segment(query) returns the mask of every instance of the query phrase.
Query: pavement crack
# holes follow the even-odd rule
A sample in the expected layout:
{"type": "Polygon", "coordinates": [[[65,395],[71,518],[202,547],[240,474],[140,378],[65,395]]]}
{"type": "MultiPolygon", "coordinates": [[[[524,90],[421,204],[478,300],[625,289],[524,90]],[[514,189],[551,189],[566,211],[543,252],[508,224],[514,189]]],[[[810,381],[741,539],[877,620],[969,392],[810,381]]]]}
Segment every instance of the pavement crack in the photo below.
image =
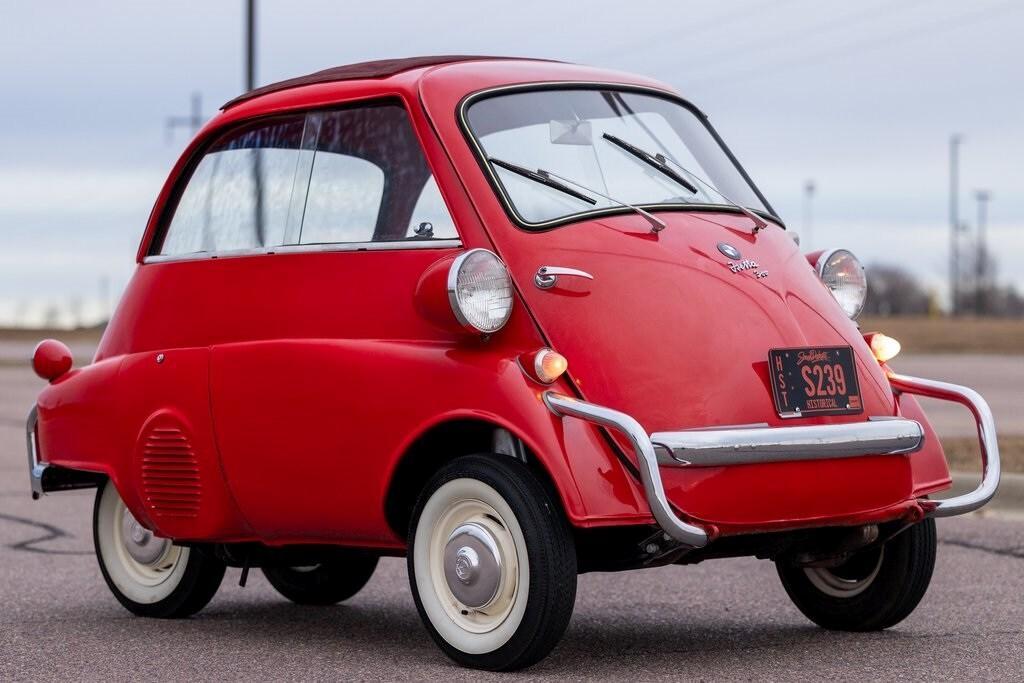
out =
{"type": "Polygon", "coordinates": [[[967,541],[945,539],[940,541],[940,544],[946,544],[973,550],[985,552],[996,555],[1020,559],[1024,559],[1024,550],[994,548],[967,541]]]}
{"type": "Polygon", "coordinates": [[[39,544],[45,543],[64,538],[74,538],[74,536],[53,525],[26,518],[0,513],[0,519],[32,527],[41,531],[43,535],[20,542],[6,545],[9,549],[29,552],[56,555],[91,555],[92,551],[60,550],[36,547],[39,544]]]}

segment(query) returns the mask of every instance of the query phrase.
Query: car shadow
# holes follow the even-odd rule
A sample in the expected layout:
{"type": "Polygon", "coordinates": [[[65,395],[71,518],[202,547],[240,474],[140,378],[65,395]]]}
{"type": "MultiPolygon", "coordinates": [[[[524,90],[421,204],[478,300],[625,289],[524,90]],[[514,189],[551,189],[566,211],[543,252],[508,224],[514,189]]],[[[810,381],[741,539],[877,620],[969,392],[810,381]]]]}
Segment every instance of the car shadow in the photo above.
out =
{"type": "MultiPolygon", "coordinates": [[[[626,676],[639,670],[647,673],[688,671],[690,675],[700,675],[696,665],[708,676],[719,666],[735,670],[737,663],[747,660],[755,667],[766,658],[828,658],[845,645],[869,642],[892,645],[911,637],[895,631],[867,634],[850,634],[825,631],[811,625],[792,625],[758,621],[703,624],[688,619],[682,609],[675,615],[654,615],[650,619],[606,620],[603,614],[578,610],[563,640],[549,657],[527,671],[531,677],[585,676],[596,679],[626,676]]],[[[347,655],[365,654],[396,673],[410,666],[458,670],[432,642],[412,604],[397,603],[365,605],[351,604],[328,607],[303,607],[271,599],[266,602],[213,606],[192,621],[192,628],[198,627],[206,637],[229,639],[258,651],[276,647],[283,652],[305,651],[319,653],[346,651],[347,655]]]]}

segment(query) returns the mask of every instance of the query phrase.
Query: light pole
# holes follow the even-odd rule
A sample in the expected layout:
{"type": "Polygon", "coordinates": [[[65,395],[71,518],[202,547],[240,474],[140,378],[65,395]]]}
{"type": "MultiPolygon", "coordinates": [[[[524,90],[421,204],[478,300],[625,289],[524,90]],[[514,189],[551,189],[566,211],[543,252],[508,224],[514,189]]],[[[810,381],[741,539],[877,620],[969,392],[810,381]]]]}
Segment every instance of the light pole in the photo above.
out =
{"type": "Polygon", "coordinates": [[[197,133],[202,126],[203,122],[202,105],[202,94],[198,91],[193,91],[191,98],[191,110],[189,116],[171,116],[166,118],[166,130],[168,143],[172,138],[174,129],[181,127],[186,127],[190,129],[193,136],[197,133]]]}
{"type": "Polygon", "coordinates": [[[977,202],[977,235],[975,277],[975,315],[982,315],[987,313],[987,299],[989,276],[986,236],[987,210],[987,205],[991,198],[991,193],[987,190],[977,190],[974,195],[977,202]]]}
{"type": "Polygon", "coordinates": [[[814,180],[806,180],[804,187],[803,218],[803,235],[804,239],[803,246],[804,251],[810,251],[812,246],[813,215],[812,214],[812,201],[817,188],[814,180]]]}
{"type": "Polygon", "coordinates": [[[959,134],[952,134],[949,141],[949,166],[950,188],[949,200],[950,220],[950,312],[952,316],[958,315],[959,281],[960,276],[959,267],[959,243],[958,234],[961,228],[959,218],[958,196],[959,166],[959,148],[963,137],[959,134]]]}
{"type": "Polygon", "coordinates": [[[255,54],[256,24],[256,11],[255,0],[246,0],[246,12],[245,63],[246,67],[245,76],[245,88],[247,92],[255,88],[255,80],[256,58],[255,54]]]}

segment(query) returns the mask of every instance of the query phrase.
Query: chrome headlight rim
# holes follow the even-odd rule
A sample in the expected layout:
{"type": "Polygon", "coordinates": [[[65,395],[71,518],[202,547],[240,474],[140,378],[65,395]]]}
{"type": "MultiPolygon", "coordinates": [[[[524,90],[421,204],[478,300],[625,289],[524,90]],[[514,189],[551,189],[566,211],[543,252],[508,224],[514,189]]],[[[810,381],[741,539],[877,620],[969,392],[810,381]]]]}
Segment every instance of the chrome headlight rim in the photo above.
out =
{"type": "Polygon", "coordinates": [[[851,250],[844,248],[835,248],[822,251],[815,263],[815,269],[819,279],[833,297],[833,299],[844,313],[852,320],[856,320],[863,311],[867,298],[868,287],[865,267],[858,257],[851,250]],[[840,301],[836,298],[835,293],[827,284],[826,279],[825,270],[830,260],[840,253],[845,253],[855,262],[860,269],[864,282],[864,293],[859,302],[856,310],[851,313],[845,309],[840,301]]]}
{"type": "Polygon", "coordinates": [[[466,330],[477,334],[488,335],[498,332],[506,325],[511,315],[512,304],[510,303],[508,312],[500,324],[493,328],[481,328],[476,325],[465,315],[459,295],[458,284],[458,278],[464,264],[476,254],[486,254],[495,260],[503,269],[511,291],[512,286],[511,277],[503,261],[491,250],[483,248],[474,248],[464,252],[454,259],[449,269],[447,277],[447,293],[450,307],[458,323],[466,330]]]}

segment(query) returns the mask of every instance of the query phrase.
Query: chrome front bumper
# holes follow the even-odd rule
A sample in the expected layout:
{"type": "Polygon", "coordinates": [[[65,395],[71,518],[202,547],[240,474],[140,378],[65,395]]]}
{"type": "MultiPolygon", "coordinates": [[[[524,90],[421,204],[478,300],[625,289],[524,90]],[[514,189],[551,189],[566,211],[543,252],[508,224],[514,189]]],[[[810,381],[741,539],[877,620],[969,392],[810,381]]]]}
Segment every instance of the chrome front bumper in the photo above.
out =
{"type": "MultiPolygon", "coordinates": [[[[704,467],[806,460],[846,458],[874,455],[906,455],[919,450],[924,444],[924,430],[917,421],[895,417],[870,418],[864,423],[770,428],[766,425],[756,425],[648,434],[635,419],[624,413],[548,391],[544,395],[545,404],[557,416],[578,418],[619,432],[627,437],[635,453],[641,480],[652,514],[665,533],[680,543],[698,549],[709,542],[708,532],[700,527],[683,521],[675,513],[666,497],[659,467],[704,467]]],[[[980,508],[992,498],[999,483],[1000,467],[994,420],[986,402],[977,392],[962,386],[892,374],[889,378],[894,391],[959,402],[971,409],[977,423],[984,470],[982,484],[971,493],[934,503],[930,516],[941,517],[962,514],[980,508]]]]}

